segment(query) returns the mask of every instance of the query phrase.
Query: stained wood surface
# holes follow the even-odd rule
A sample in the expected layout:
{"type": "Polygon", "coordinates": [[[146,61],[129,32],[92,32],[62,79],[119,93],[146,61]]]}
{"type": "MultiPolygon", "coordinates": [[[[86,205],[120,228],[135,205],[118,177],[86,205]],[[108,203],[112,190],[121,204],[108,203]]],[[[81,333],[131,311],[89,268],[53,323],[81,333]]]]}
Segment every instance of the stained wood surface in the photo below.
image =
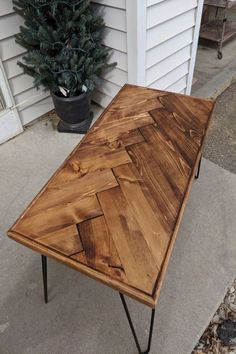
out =
{"type": "Polygon", "coordinates": [[[47,255],[120,291],[152,307],[156,304],[164,277],[199,159],[214,104],[210,101],[194,98],[187,96],[129,85],[125,85],[94,126],[8,232],[10,237],[42,254],[47,255]]]}

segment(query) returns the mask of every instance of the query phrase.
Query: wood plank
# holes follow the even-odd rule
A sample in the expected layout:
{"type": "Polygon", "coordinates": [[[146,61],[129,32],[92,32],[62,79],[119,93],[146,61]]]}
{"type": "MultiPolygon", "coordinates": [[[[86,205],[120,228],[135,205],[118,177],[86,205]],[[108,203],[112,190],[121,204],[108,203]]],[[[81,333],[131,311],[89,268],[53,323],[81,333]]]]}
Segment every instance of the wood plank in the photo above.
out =
{"type": "Polygon", "coordinates": [[[121,190],[129,204],[131,211],[136,219],[139,227],[142,233],[150,251],[156,263],[158,269],[160,269],[162,265],[169,241],[170,235],[163,226],[161,220],[160,221],[156,212],[156,208],[153,208],[154,204],[154,200],[151,194],[142,181],[142,179],[137,170],[133,164],[122,165],[114,169],[115,176],[117,177],[121,190]]]}
{"type": "Polygon", "coordinates": [[[212,102],[209,100],[203,100],[193,97],[175,94],[169,94],[159,99],[162,104],[163,108],[172,113],[174,112],[177,115],[184,118],[188,122],[192,125],[197,126],[201,125],[206,126],[207,121],[209,120],[209,116],[211,112],[212,108],[212,102]]]}
{"type": "Polygon", "coordinates": [[[83,143],[80,150],[75,153],[74,158],[79,164],[83,174],[85,173],[96,171],[102,169],[108,169],[118,165],[124,164],[130,162],[130,159],[125,149],[123,148],[119,148],[115,146],[109,145],[101,146],[103,145],[95,146],[87,146],[83,150],[83,143]]]}
{"type": "MultiPolygon", "coordinates": [[[[68,177],[68,171],[65,171],[65,176],[63,175],[64,169],[60,172],[60,174],[53,179],[50,185],[45,192],[41,196],[40,200],[31,208],[30,215],[39,212],[39,211],[49,209],[53,207],[66,205],[74,201],[74,200],[78,201],[91,196],[94,196],[97,192],[117,186],[117,182],[111,170],[107,169],[90,173],[87,174],[87,169],[81,169],[80,165],[76,169],[77,165],[72,163],[74,173],[73,173],[71,177],[68,177]]],[[[125,160],[129,163],[129,158],[125,160]]]]}
{"type": "MultiPolygon", "coordinates": [[[[80,150],[75,152],[71,158],[50,184],[50,188],[56,188],[65,185],[69,183],[69,186],[65,187],[65,192],[68,193],[69,189],[73,195],[76,187],[76,195],[91,193],[94,194],[102,188],[106,189],[114,186],[117,184],[111,171],[110,170],[112,167],[130,162],[130,158],[125,149],[121,148],[116,148],[111,145],[97,145],[86,146],[85,150],[82,143],[80,150]]],[[[63,198],[64,188],[61,193],[63,198]]],[[[56,195],[59,193],[55,191],[56,195]]],[[[55,194],[51,191],[50,193],[55,194]]]]}
{"type": "MultiPolygon", "coordinates": [[[[186,187],[186,183],[191,173],[191,167],[186,162],[184,158],[181,153],[181,149],[176,148],[176,143],[164,134],[162,132],[158,125],[156,126],[149,126],[142,128],[142,133],[149,144],[154,148],[155,152],[154,158],[158,165],[161,171],[165,171],[165,179],[167,179],[172,187],[178,199],[181,199],[185,191],[186,187]]],[[[172,127],[172,130],[175,130],[175,127],[172,127]]],[[[193,158],[196,159],[196,153],[193,158]]],[[[195,152],[199,149],[195,149],[195,152]]]]}
{"type": "Polygon", "coordinates": [[[37,206],[35,203],[35,207],[26,212],[23,218],[18,221],[13,227],[12,230],[19,232],[18,233],[27,235],[33,239],[35,239],[39,236],[47,235],[50,232],[57,231],[62,228],[64,228],[72,224],[76,224],[80,222],[103,214],[97,199],[95,195],[87,198],[71,201],[65,202],[64,204],[56,205],[48,208],[42,209],[37,210],[37,206]]]}
{"type": "Polygon", "coordinates": [[[114,122],[114,114],[116,117],[116,123],[118,120],[118,125],[121,119],[123,119],[123,125],[129,123],[130,129],[134,129],[148,124],[153,124],[153,121],[151,117],[148,112],[145,112],[145,107],[147,107],[147,103],[150,107],[150,109],[154,109],[162,107],[160,103],[157,99],[158,98],[154,98],[149,100],[145,100],[141,102],[137,100],[134,104],[125,106],[125,99],[123,105],[121,100],[120,105],[113,107],[108,112],[104,120],[104,123],[109,123],[114,122]],[[135,127],[134,125],[135,120],[138,123],[135,127]]]}
{"type": "MultiPolygon", "coordinates": [[[[118,148],[121,147],[126,147],[135,144],[137,144],[144,141],[144,139],[142,135],[139,130],[131,130],[121,134],[115,138],[115,136],[111,134],[109,136],[109,146],[118,148]]],[[[106,141],[106,136],[104,136],[104,141],[106,141]]]]}
{"type": "Polygon", "coordinates": [[[133,129],[145,125],[154,123],[153,122],[148,112],[153,109],[161,108],[162,106],[158,98],[167,94],[163,91],[147,89],[133,85],[127,85],[126,90],[122,90],[119,94],[119,100],[115,101],[112,105],[108,110],[105,117],[104,116],[103,124],[110,122],[114,123],[121,119],[127,119],[122,123],[126,125],[128,121],[130,125],[134,123],[132,122],[137,122],[133,129]]]}
{"type": "MultiPolygon", "coordinates": [[[[167,124],[166,123],[171,125],[173,130],[177,130],[177,134],[182,133],[180,132],[184,133],[187,139],[190,140],[191,144],[196,148],[198,148],[201,142],[202,137],[204,134],[204,128],[201,123],[200,123],[195,120],[188,121],[188,117],[187,119],[174,111],[169,111],[164,108],[154,110],[150,112],[156,123],[160,126],[164,126],[167,124]]],[[[185,145],[182,146],[185,147],[185,145]]]]}
{"type": "MultiPolygon", "coordinates": [[[[135,107],[123,107],[125,108],[117,107],[116,109],[110,110],[104,119],[103,126],[103,130],[106,126],[108,130],[110,125],[111,127],[111,123],[115,125],[115,129],[117,129],[119,133],[124,133],[128,130],[132,130],[149,124],[153,124],[153,120],[148,112],[143,112],[145,104],[144,102],[141,104],[139,104],[135,107]],[[116,119],[114,120],[113,116],[116,116],[116,119]]],[[[153,109],[160,107],[160,104],[157,99],[153,99],[150,103],[150,107],[153,107],[153,109]]],[[[92,133],[97,130],[97,127],[92,128],[92,133]]],[[[90,137],[87,138],[90,140],[90,137]]]]}
{"type": "MultiPolygon", "coordinates": [[[[85,141],[81,146],[81,148],[86,148],[95,145],[99,145],[103,144],[107,145],[111,150],[115,149],[128,146],[137,143],[141,142],[144,140],[138,129],[134,129],[136,124],[133,122],[129,123],[130,119],[120,122],[119,121],[115,124],[105,123],[104,124],[102,129],[94,130],[92,134],[88,135],[87,139],[85,141]]],[[[137,124],[137,128],[154,122],[153,121],[149,114],[146,121],[145,119],[144,124],[137,124]]]]}
{"type": "Polygon", "coordinates": [[[79,232],[84,252],[73,255],[72,258],[82,263],[100,271],[105,274],[109,275],[113,278],[127,283],[128,282],[122,265],[116,249],[112,238],[108,229],[105,221],[104,216],[103,216],[85,221],[79,224],[78,225],[79,232]]]}
{"type": "Polygon", "coordinates": [[[157,276],[158,269],[148,247],[148,246],[138,225],[138,223],[131,210],[129,204],[122,193],[119,187],[118,187],[98,193],[98,198],[105,216],[106,222],[121,260],[124,271],[130,284],[134,287],[136,287],[148,294],[152,294],[157,276]]]}
{"type": "Polygon", "coordinates": [[[37,242],[54,249],[68,256],[72,255],[73,254],[78,253],[83,251],[83,246],[80,239],[77,227],[75,224],[63,228],[59,228],[61,229],[51,232],[50,232],[45,235],[38,238],[37,237],[37,242]]]}
{"type": "Polygon", "coordinates": [[[156,158],[156,154],[151,145],[147,143],[132,146],[127,149],[131,157],[134,164],[142,177],[144,183],[147,187],[150,192],[154,197],[156,204],[156,209],[164,228],[166,228],[170,231],[173,230],[175,223],[176,216],[177,216],[180,204],[179,201],[179,197],[170,182],[166,177],[166,170],[163,171],[159,164],[158,160],[156,158]]]}
{"type": "MultiPolygon", "coordinates": [[[[181,161],[185,161],[185,165],[192,167],[195,161],[197,151],[199,147],[200,143],[201,135],[199,135],[197,131],[193,129],[189,130],[187,129],[186,125],[179,124],[176,120],[176,116],[170,113],[163,109],[150,112],[156,122],[156,129],[160,134],[163,138],[162,139],[177,153],[181,161]]],[[[143,135],[146,136],[146,139],[149,140],[149,136],[145,135],[145,130],[142,130],[143,135]]]]}

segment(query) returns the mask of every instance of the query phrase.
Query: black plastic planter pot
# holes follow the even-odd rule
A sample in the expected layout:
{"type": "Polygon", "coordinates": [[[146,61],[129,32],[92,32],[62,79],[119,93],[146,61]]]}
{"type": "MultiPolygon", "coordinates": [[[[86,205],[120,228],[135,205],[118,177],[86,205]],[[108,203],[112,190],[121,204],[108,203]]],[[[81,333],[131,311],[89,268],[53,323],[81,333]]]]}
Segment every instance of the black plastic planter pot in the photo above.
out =
{"type": "Polygon", "coordinates": [[[56,93],[51,93],[55,108],[57,114],[61,120],[60,121],[57,128],[59,132],[76,133],[81,134],[85,134],[88,130],[91,124],[92,120],[92,115],[90,112],[90,92],[86,92],[74,97],[64,97],[54,94],[56,93]]]}

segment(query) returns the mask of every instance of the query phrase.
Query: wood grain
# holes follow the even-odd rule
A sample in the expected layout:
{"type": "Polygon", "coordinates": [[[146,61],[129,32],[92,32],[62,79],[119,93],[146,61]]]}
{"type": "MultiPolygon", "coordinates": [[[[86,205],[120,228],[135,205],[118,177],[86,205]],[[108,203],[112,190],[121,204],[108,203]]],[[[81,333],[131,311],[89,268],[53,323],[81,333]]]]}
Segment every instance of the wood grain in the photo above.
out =
{"type": "Polygon", "coordinates": [[[79,233],[82,245],[83,245],[83,253],[80,249],[78,253],[73,255],[72,258],[92,268],[100,271],[105,274],[112,276],[112,278],[128,283],[123,267],[112,238],[108,229],[103,215],[100,217],[94,218],[83,222],[78,225],[79,233]]]}
{"type": "Polygon", "coordinates": [[[143,234],[127,200],[123,194],[119,187],[106,191],[104,191],[98,194],[99,201],[104,212],[105,219],[113,239],[116,248],[119,255],[127,277],[131,285],[149,294],[152,294],[153,288],[153,282],[156,277],[158,270],[153,257],[150,251],[143,234]]]}
{"type": "Polygon", "coordinates": [[[78,232],[77,226],[78,225],[74,224],[59,229],[55,231],[49,232],[43,236],[38,237],[37,240],[40,243],[56,250],[68,256],[75,254],[76,254],[83,251],[83,246],[80,238],[78,232]]]}
{"type": "Polygon", "coordinates": [[[114,169],[115,176],[117,177],[122,193],[129,202],[129,208],[138,225],[138,229],[142,232],[142,235],[155,262],[158,269],[160,269],[162,264],[169,241],[169,236],[170,236],[163,226],[156,213],[156,209],[153,206],[153,197],[149,191],[142,182],[142,181],[138,172],[132,163],[127,165],[120,166],[114,169]],[[139,208],[141,204],[142,208],[139,208]]]}
{"type": "Polygon", "coordinates": [[[84,138],[8,232],[11,238],[40,253],[51,257],[140,301],[153,308],[158,298],[190,190],[205,138],[214,104],[208,101],[171,93],[129,85],[124,87],[84,138]]]}
{"type": "Polygon", "coordinates": [[[60,205],[57,204],[48,208],[42,209],[40,204],[39,208],[37,213],[37,203],[32,207],[33,211],[29,210],[21,220],[22,221],[18,223],[12,227],[12,230],[16,230],[20,233],[25,234],[29,236],[33,239],[38,238],[36,237],[46,235],[50,232],[56,231],[70,225],[76,224],[88,219],[98,216],[103,214],[103,213],[95,195],[90,197],[63,203],[60,205]]]}

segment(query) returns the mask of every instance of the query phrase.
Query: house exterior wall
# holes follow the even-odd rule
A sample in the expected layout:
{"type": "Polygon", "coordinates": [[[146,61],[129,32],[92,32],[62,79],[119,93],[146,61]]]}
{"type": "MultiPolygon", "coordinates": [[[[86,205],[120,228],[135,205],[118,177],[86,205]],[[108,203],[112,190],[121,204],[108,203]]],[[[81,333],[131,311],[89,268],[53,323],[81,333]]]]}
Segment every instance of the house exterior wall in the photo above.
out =
{"type": "Polygon", "coordinates": [[[109,59],[109,63],[117,62],[117,66],[111,70],[107,70],[102,76],[97,85],[97,89],[93,94],[93,100],[102,106],[106,107],[124,84],[128,82],[128,65],[127,42],[127,28],[126,5],[126,1],[136,2],[133,0],[93,0],[96,11],[103,16],[106,26],[104,32],[104,39],[103,41],[106,46],[112,49],[112,54],[109,59]]]}
{"type": "Polygon", "coordinates": [[[194,37],[197,25],[198,15],[201,17],[201,11],[203,3],[201,0],[147,0],[147,29],[146,52],[146,86],[176,92],[185,93],[189,93],[191,84],[188,79],[190,74],[191,64],[192,59],[195,62],[193,55],[193,47],[198,45],[194,41],[194,37]]]}
{"type": "Polygon", "coordinates": [[[25,52],[25,49],[15,43],[14,35],[18,32],[20,26],[23,22],[21,18],[17,14],[13,12],[12,6],[12,2],[8,0],[1,0],[0,13],[0,56],[3,66],[11,91],[13,97],[13,101],[16,105],[20,104],[17,108],[19,116],[23,125],[25,125],[52,109],[53,105],[48,93],[44,93],[43,91],[37,91],[33,86],[33,80],[30,76],[24,75],[21,68],[17,65],[17,61],[20,60],[25,52]],[[27,101],[26,104],[22,102],[27,101]],[[30,101],[26,100],[30,99],[30,101]]]}
{"type": "Polygon", "coordinates": [[[131,0],[122,1],[116,0],[95,0],[101,5],[107,27],[105,33],[104,43],[115,51],[114,60],[118,62],[117,68],[105,77],[94,96],[96,102],[103,106],[107,105],[118,91],[121,86],[126,82],[179,93],[190,94],[191,90],[199,33],[203,4],[203,0],[131,0]]]}
{"type": "MultiPolygon", "coordinates": [[[[155,88],[184,93],[190,93],[197,46],[198,34],[203,0],[93,0],[95,8],[104,18],[106,25],[104,33],[104,44],[113,50],[110,62],[117,61],[117,67],[104,73],[98,83],[97,88],[93,95],[93,100],[105,107],[125,83],[133,83],[155,88]]],[[[13,12],[11,1],[7,0],[1,0],[0,13],[0,56],[15,104],[19,105],[17,109],[23,126],[52,109],[53,105],[49,94],[42,91],[37,91],[33,86],[32,78],[23,74],[21,69],[16,62],[21,59],[24,53],[25,49],[16,44],[14,37],[22,23],[22,19],[13,12]]]]}

